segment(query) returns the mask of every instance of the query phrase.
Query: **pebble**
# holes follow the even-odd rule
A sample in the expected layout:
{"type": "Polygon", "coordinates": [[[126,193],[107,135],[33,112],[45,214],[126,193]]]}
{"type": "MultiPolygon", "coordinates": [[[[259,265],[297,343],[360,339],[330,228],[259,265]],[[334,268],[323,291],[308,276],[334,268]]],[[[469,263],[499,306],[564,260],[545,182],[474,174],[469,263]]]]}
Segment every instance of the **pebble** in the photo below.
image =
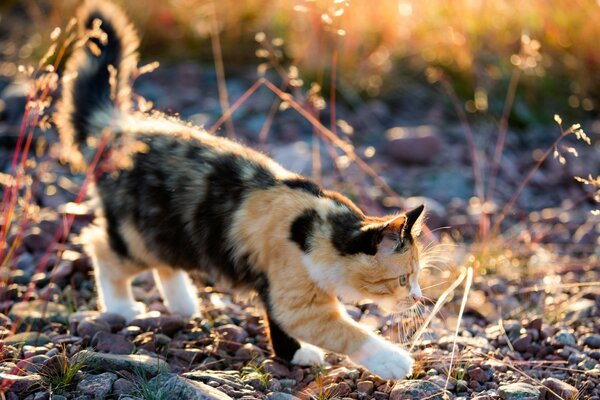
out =
{"type": "Polygon", "coordinates": [[[551,391],[555,393],[561,397],[559,398],[570,399],[575,399],[578,392],[576,388],[564,382],[553,377],[549,377],[542,380],[542,384],[548,388],[551,391]]]}
{"type": "Polygon", "coordinates": [[[152,331],[165,334],[171,336],[182,329],[185,325],[182,317],[178,315],[163,315],[156,311],[152,311],[138,316],[129,323],[131,325],[140,327],[142,331],[152,331]]]}
{"type": "Polygon", "coordinates": [[[19,345],[40,346],[45,345],[51,342],[51,339],[47,335],[39,332],[32,331],[28,332],[18,333],[3,340],[5,344],[19,346],[19,345]]]}
{"type": "Polygon", "coordinates": [[[291,394],[283,392],[272,392],[268,394],[267,394],[266,398],[269,400],[300,400],[299,398],[291,394]]]}
{"type": "Polygon", "coordinates": [[[13,305],[9,313],[9,317],[14,321],[18,320],[23,324],[28,326],[31,329],[41,329],[51,322],[66,323],[68,312],[66,307],[61,304],[40,300],[34,300],[27,302],[20,302],[13,305]]]}
{"type": "Polygon", "coordinates": [[[105,321],[101,320],[96,317],[86,317],[78,324],[77,329],[77,335],[81,337],[88,337],[92,338],[96,333],[101,332],[110,332],[111,330],[110,325],[105,321]]]}
{"type": "Polygon", "coordinates": [[[569,346],[573,347],[577,345],[576,342],[575,338],[572,333],[566,330],[560,330],[555,334],[553,338],[553,342],[561,346],[569,346]]]}
{"type": "Polygon", "coordinates": [[[583,341],[584,345],[588,346],[588,347],[596,349],[600,349],[600,334],[589,334],[583,337],[583,341]]]}
{"type": "Polygon", "coordinates": [[[498,393],[503,400],[536,400],[541,398],[541,394],[539,390],[531,384],[521,382],[504,385],[500,385],[498,389],[498,393]]]}
{"type": "Polygon", "coordinates": [[[137,372],[149,375],[154,376],[161,372],[170,370],[168,364],[159,358],[139,354],[125,355],[98,353],[84,350],[77,353],[76,358],[81,359],[90,370],[105,371],[113,371],[126,370],[132,372],[137,372]]]}
{"type": "Polygon", "coordinates": [[[412,164],[429,164],[435,159],[442,147],[442,142],[435,128],[431,126],[418,126],[416,127],[397,127],[389,129],[385,134],[387,140],[384,151],[396,161],[401,163],[412,164]]]}
{"type": "Polygon", "coordinates": [[[420,400],[426,398],[430,400],[443,400],[445,396],[448,396],[445,390],[441,390],[438,386],[428,381],[422,380],[405,380],[397,382],[393,387],[389,396],[389,400],[420,400]]]}
{"type": "Polygon", "coordinates": [[[179,375],[168,373],[163,373],[151,379],[148,385],[154,385],[154,387],[160,387],[163,392],[168,394],[168,399],[175,399],[220,400],[226,400],[231,399],[231,397],[220,391],[204,383],[188,379],[179,375]]]}
{"type": "Polygon", "coordinates": [[[134,349],[134,345],[125,336],[111,333],[104,331],[99,331],[92,338],[91,344],[95,349],[96,351],[100,352],[116,354],[131,354],[134,349]]]}
{"type": "Polygon", "coordinates": [[[374,384],[372,381],[366,380],[368,381],[361,381],[357,383],[356,387],[357,391],[362,393],[369,394],[373,393],[374,389],[374,384]]]}
{"type": "Polygon", "coordinates": [[[89,375],[77,384],[77,391],[82,394],[92,396],[96,399],[104,399],[111,392],[113,384],[117,379],[117,375],[111,372],[105,372],[97,375],[89,375]]]}
{"type": "Polygon", "coordinates": [[[468,369],[468,374],[470,378],[480,383],[484,383],[489,380],[490,376],[480,367],[476,367],[469,370],[468,369]]]}

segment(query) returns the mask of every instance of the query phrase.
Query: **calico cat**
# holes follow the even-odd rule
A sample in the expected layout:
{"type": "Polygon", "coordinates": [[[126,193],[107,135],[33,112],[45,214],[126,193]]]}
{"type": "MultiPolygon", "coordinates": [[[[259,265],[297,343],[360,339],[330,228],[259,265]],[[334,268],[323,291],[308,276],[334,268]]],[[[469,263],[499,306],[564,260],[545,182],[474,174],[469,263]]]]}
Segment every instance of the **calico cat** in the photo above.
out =
{"type": "Polygon", "coordinates": [[[218,137],[167,117],[133,111],[131,81],[137,67],[139,42],[134,29],[120,9],[107,2],[89,1],[79,11],[81,46],[76,49],[66,66],[62,97],[55,118],[64,146],[72,151],[71,156],[81,157],[87,143],[110,131],[109,152],[115,150],[117,138],[135,138],[141,149],[131,154],[131,166],[96,174],[95,190],[102,206],[95,225],[87,229],[83,238],[85,248],[93,261],[100,306],[103,310],[120,314],[129,319],[145,311],[144,305],[133,300],[131,278],[143,271],[152,269],[160,292],[170,312],[190,316],[200,313],[196,290],[185,271],[200,270],[223,276],[235,286],[256,291],[264,303],[270,339],[275,355],[292,363],[306,365],[324,363],[322,349],[347,355],[355,362],[386,379],[400,379],[411,373],[413,360],[405,350],[385,340],[349,318],[337,296],[351,302],[371,298],[387,309],[398,311],[419,302],[420,247],[417,242],[423,215],[423,205],[409,212],[387,217],[368,217],[344,195],[323,189],[311,181],[285,169],[263,154],[230,140],[218,137]]]}

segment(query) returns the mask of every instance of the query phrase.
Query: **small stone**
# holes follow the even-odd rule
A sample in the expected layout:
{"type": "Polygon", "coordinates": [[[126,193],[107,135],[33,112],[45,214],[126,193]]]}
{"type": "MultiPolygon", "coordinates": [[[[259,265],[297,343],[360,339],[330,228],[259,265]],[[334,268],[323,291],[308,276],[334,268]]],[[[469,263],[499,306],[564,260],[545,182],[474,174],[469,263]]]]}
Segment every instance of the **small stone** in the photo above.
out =
{"type": "Polygon", "coordinates": [[[267,394],[266,398],[269,400],[300,400],[299,398],[291,394],[283,392],[274,392],[267,394]]]}
{"type": "Polygon", "coordinates": [[[550,377],[543,380],[542,384],[547,387],[548,390],[553,392],[561,398],[566,399],[575,399],[577,396],[578,390],[574,387],[560,380],[553,377],[550,377]]]}
{"type": "Polygon", "coordinates": [[[443,400],[445,396],[449,396],[449,393],[431,382],[423,380],[405,380],[397,382],[392,389],[388,399],[393,400],[418,400],[426,398],[430,400],[443,400]]]}
{"type": "Polygon", "coordinates": [[[26,394],[30,393],[42,387],[43,382],[40,375],[34,374],[19,376],[7,373],[0,373],[0,382],[10,387],[11,391],[20,395],[19,398],[24,398],[26,394]]]}
{"type": "Polygon", "coordinates": [[[274,376],[279,378],[284,377],[290,377],[291,373],[288,367],[280,363],[273,360],[267,359],[261,365],[262,370],[273,375],[274,376]]]}
{"type": "Polygon", "coordinates": [[[583,344],[591,348],[598,349],[600,348],[600,334],[589,334],[583,337],[583,344]]]}
{"type": "Polygon", "coordinates": [[[98,331],[93,337],[91,343],[95,350],[99,352],[109,353],[116,354],[131,354],[134,349],[134,345],[127,338],[122,335],[114,334],[108,332],[102,331],[98,331]]]}
{"type": "Polygon", "coordinates": [[[484,383],[489,380],[490,377],[487,374],[483,369],[479,367],[471,368],[468,372],[469,377],[474,380],[478,381],[480,383],[484,383]]]}
{"type": "Polygon", "coordinates": [[[138,316],[133,320],[131,321],[129,325],[138,326],[144,331],[152,331],[165,334],[171,336],[182,329],[185,325],[182,317],[178,315],[162,315],[156,311],[152,311],[138,316]]]}
{"type": "Polygon", "coordinates": [[[553,338],[553,342],[561,346],[569,346],[573,347],[577,346],[575,338],[572,333],[566,330],[561,330],[555,334],[553,338]]]}
{"type": "Polygon", "coordinates": [[[244,343],[248,337],[248,333],[242,328],[236,325],[231,324],[227,324],[216,328],[214,330],[217,334],[221,335],[223,339],[227,341],[231,341],[237,343],[244,343]]]}
{"type": "Polygon", "coordinates": [[[385,152],[399,162],[409,164],[429,164],[436,156],[442,146],[441,140],[435,129],[431,126],[420,126],[416,127],[397,127],[390,129],[386,132],[386,137],[388,141],[385,145],[385,152]]]}
{"type": "Polygon", "coordinates": [[[20,302],[13,305],[8,316],[13,320],[18,320],[24,325],[34,330],[43,328],[45,326],[50,322],[66,323],[66,316],[68,313],[66,307],[60,304],[41,300],[35,300],[28,302],[20,302]]]}
{"type": "Polygon", "coordinates": [[[370,395],[374,390],[374,383],[371,381],[367,380],[365,381],[361,381],[357,383],[356,388],[357,391],[363,393],[370,395]]]}
{"type": "Polygon", "coordinates": [[[132,372],[142,373],[147,375],[154,376],[161,372],[169,371],[169,366],[165,361],[159,358],[140,354],[123,355],[99,353],[84,350],[74,355],[75,359],[79,359],[84,363],[85,367],[91,370],[102,371],[113,371],[126,370],[132,372]]]}
{"type": "Polygon", "coordinates": [[[96,399],[104,399],[112,389],[113,383],[117,380],[117,376],[113,373],[109,372],[105,372],[98,375],[90,375],[82,380],[77,384],[77,390],[84,395],[88,395],[92,396],[96,399]]]}
{"type": "Polygon", "coordinates": [[[133,391],[135,387],[134,383],[126,379],[122,378],[118,378],[113,384],[113,390],[114,394],[118,396],[120,395],[124,395],[133,391]]]}
{"type": "Polygon", "coordinates": [[[98,315],[97,319],[106,322],[110,327],[112,332],[116,332],[122,330],[126,325],[126,320],[123,316],[119,315],[120,314],[104,312],[98,315]]]}
{"type": "Polygon", "coordinates": [[[77,335],[81,337],[88,337],[92,338],[96,333],[101,332],[110,332],[111,330],[110,325],[105,321],[101,320],[96,317],[87,317],[80,322],[77,327],[77,335]]]}
{"type": "Polygon", "coordinates": [[[208,400],[227,400],[232,398],[224,393],[204,383],[192,380],[170,373],[163,373],[150,380],[149,385],[154,385],[154,387],[160,388],[161,392],[168,393],[168,399],[185,399],[208,400]]]}
{"type": "Polygon", "coordinates": [[[8,345],[20,346],[21,345],[40,346],[45,345],[51,342],[51,339],[46,335],[42,333],[38,332],[31,331],[29,332],[18,333],[5,339],[4,338],[4,343],[8,345]]]}
{"type": "Polygon", "coordinates": [[[521,352],[525,352],[532,341],[532,337],[531,335],[527,333],[528,334],[523,334],[518,337],[517,339],[512,342],[513,348],[517,351],[521,352]]]}
{"type": "Polygon", "coordinates": [[[501,385],[498,389],[498,393],[503,400],[536,400],[541,398],[541,394],[539,390],[535,387],[533,385],[521,382],[505,385],[501,385]]]}
{"type": "Polygon", "coordinates": [[[235,357],[245,361],[254,360],[257,362],[261,362],[264,358],[263,352],[260,348],[255,345],[250,343],[247,343],[235,351],[235,357]]]}
{"type": "Polygon", "coordinates": [[[255,389],[259,391],[264,391],[266,388],[266,383],[264,378],[260,374],[256,372],[253,372],[246,375],[242,378],[242,382],[247,385],[251,386],[255,389]]]}

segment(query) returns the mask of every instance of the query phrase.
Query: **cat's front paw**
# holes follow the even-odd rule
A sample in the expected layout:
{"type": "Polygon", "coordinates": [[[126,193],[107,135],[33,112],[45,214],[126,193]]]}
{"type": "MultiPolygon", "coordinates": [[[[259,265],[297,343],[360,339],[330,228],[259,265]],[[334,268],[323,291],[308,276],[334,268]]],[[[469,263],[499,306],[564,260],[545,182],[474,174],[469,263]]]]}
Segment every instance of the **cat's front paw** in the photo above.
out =
{"type": "Polygon", "coordinates": [[[292,360],[291,359],[291,363],[297,365],[302,366],[325,365],[324,354],[323,350],[313,345],[306,343],[302,343],[301,348],[296,351],[292,360]]]}
{"type": "Polygon", "coordinates": [[[372,337],[366,341],[359,351],[350,357],[353,361],[367,368],[368,370],[384,379],[401,379],[411,374],[414,361],[407,351],[384,340],[378,337],[372,337]]]}

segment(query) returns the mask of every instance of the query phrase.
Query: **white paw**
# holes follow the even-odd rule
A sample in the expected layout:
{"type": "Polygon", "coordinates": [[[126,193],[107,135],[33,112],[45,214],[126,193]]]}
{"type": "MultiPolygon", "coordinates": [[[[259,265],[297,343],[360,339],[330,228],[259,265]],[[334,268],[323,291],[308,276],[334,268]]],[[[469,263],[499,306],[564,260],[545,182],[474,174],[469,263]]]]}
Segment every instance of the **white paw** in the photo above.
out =
{"type": "Polygon", "coordinates": [[[297,365],[303,366],[322,365],[326,364],[324,357],[324,352],[319,348],[313,345],[306,343],[302,343],[300,349],[296,351],[292,360],[291,363],[297,365]]]}
{"type": "Polygon", "coordinates": [[[187,318],[191,317],[200,313],[199,302],[197,298],[189,298],[187,299],[178,299],[178,301],[174,302],[170,299],[172,301],[166,301],[166,306],[169,312],[180,315],[187,318]]]}
{"type": "Polygon", "coordinates": [[[365,342],[360,351],[350,357],[353,361],[367,368],[368,370],[384,379],[402,379],[411,373],[414,361],[407,351],[379,337],[373,336],[365,342]]]}

